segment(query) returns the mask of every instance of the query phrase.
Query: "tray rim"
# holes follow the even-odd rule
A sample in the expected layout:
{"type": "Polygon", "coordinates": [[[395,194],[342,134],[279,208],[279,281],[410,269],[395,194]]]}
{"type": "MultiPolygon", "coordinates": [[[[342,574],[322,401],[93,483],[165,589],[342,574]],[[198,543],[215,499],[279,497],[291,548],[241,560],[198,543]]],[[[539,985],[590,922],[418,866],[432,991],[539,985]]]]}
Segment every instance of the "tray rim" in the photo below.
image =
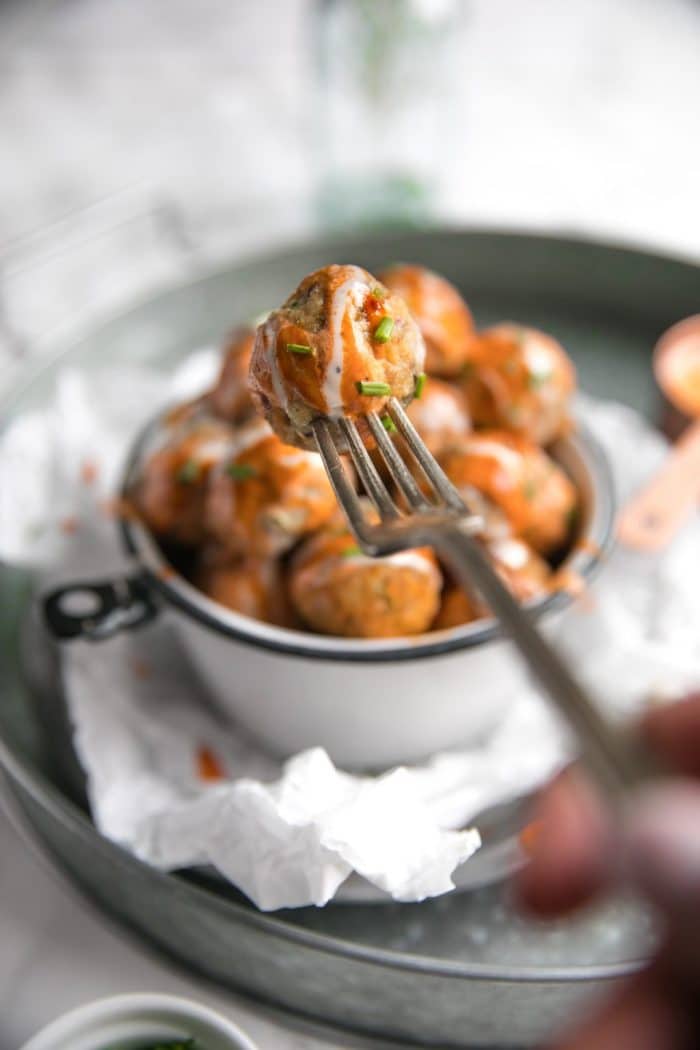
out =
{"type": "MultiPolygon", "coordinates": [[[[91,841],[95,848],[116,852],[125,864],[148,867],[154,875],[178,886],[179,892],[191,893],[205,901],[208,907],[235,914],[235,920],[320,953],[352,958],[367,964],[432,976],[506,983],[550,983],[591,982],[621,977],[635,972],[645,961],[639,958],[617,963],[530,967],[525,970],[488,963],[466,962],[400,952],[352,942],[299,927],[268,913],[220,896],[175,875],[146,866],[125,849],[101,835],[85,813],[63,793],[41,770],[15,752],[0,734],[0,762],[13,781],[58,822],[91,841]]],[[[687,256],[655,250],[629,242],[522,228],[438,225],[419,230],[373,231],[350,236],[304,238],[285,244],[277,251],[269,249],[236,257],[202,269],[195,277],[169,283],[69,330],[62,326],[40,342],[40,359],[21,367],[6,391],[0,395],[0,414],[4,416],[43,376],[57,366],[61,359],[110,324],[126,320],[148,306],[203,285],[230,272],[332,245],[352,251],[353,246],[380,240],[389,246],[394,242],[439,236],[457,242],[466,238],[537,242],[571,248],[590,248],[645,259],[662,265],[670,263],[700,273],[700,262],[687,256]]]]}

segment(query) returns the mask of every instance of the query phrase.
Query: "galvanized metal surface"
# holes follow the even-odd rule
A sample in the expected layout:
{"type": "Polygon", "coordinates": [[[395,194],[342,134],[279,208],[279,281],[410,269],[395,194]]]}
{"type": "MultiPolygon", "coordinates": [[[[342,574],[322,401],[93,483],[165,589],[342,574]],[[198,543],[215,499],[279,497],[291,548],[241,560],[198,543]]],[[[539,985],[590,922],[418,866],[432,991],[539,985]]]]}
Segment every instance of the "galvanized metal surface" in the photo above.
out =
{"type": "MultiPolygon", "coordinates": [[[[291,1009],[360,1031],[447,1046],[526,1046],[540,1038],[632,966],[648,933],[634,908],[619,906],[582,924],[535,928],[517,919],[496,890],[457,895],[421,905],[345,905],[273,916],[261,915],[235,894],[205,880],[154,872],[97,835],[80,805],[79,788],[52,761],[51,737],[18,668],[19,626],[32,583],[25,573],[8,569],[2,571],[3,649],[0,757],[22,813],[76,884],[113,915],[201,973],[291,1009]],[[618,941],[605,935],[616,929],[618,941]]],[[[689,264],[584,242],[499,234],[426,233],[311,245],[272,259],[261,259],[208,278],[138,308],[68,350],[71,361],[87,367],[101,358],[165,362],[221,334],[236,317],[249,316],[278,300],[303,272],[336,258],[351,259],[372,268],[396,258],[421,260],[455,280],[473,304],[480,323],[508,315],[544,327],[563,339],[576,358],[584,389],[607,394],[651,412],[654,396],[647,354],[662,328],[696,308],[700,269],[689,264]]],[[[60,351],[52,365],[9,397],[8,416],[41,402],[66,351],[60,351]]]]}

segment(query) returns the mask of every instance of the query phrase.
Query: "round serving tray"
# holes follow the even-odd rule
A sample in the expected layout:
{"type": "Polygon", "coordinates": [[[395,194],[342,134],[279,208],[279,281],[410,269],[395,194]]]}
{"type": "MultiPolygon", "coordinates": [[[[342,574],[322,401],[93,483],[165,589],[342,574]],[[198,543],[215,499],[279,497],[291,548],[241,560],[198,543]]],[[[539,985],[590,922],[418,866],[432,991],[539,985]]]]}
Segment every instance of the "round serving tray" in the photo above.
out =
{"type": "MultiPolygon", "coordinates": [[[[163,874],[147,867],[95,832],[79,789],[54,748],[53,722],[60,717],[60,699],[31,687],[41,664],[52,655],[32,632],[22,660],[21,628],[33,615],[33,580],[26,571],[3,566],[0,570],[0,631],[3,659],[0,669],[0,757],[16,810],[67,875],[106,911],[200,973],[305,1015],[367,1033],[444,1046],[526,1046],[547,1036],[569,1013],[640,964],[652,936],[646,916],[631,903],[615,902],[574,922],[532,925],[514,913],[503,886],[462,893],[414,905],[354,903],[265,915],[229,887],[194,873],[163,874]]],[[[578,240],[489,232],[424,232],[320,242],[232,266],[140,305],[69,346],[54,348],[47,361],[5,398],[3,422],[48,398],[56,370],[68,362],[86,369],[105,361],[141,361],[164,367],[196,346],[216,340],[238,318],[252,316],[282,298],[302,274],[331,261],[354,261],[373,270],[396,259],[423,262],[452,279],[464,291],[481,325],[507,317],[544,328],[561,339],[576,359],[582,388],[653,413],[656,403],[649,351],[663,328],[698,309],[700,266],[635,250],[578,240]]]]}

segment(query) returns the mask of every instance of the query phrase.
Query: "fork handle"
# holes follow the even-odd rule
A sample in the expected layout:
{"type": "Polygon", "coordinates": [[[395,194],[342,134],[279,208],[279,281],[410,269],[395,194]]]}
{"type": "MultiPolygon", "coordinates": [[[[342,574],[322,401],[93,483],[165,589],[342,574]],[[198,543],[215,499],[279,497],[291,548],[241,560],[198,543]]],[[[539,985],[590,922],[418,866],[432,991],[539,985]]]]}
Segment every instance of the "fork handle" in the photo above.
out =
{"type": "Polygon", "coordinates": [[[550,696],[580,742],[582,759],[606,797],[616,808],[620,808],[631,790],[649,779],[658,772],[650,754],[632,735],[612,723],[590,697],[559,654],[534,625],[530,616],[513,597],[493,568],[482,546],[456,526],[442,530],[431,539],[433,543],[465,589],[475,586],[512,639],[533,676],[550,696]]]}

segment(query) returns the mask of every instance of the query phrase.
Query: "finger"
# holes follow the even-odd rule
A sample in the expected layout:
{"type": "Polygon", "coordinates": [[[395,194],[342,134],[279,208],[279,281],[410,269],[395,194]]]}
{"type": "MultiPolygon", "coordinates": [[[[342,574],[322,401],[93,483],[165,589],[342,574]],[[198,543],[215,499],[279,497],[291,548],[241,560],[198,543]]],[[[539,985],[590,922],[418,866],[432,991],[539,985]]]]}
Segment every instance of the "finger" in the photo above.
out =
{"type": "Polygon", "coordinates": [[[588,901],[609,881],[612,866],[609,854],[610,833],[604,813],[591,787],[571,769],[560,776],[541,796],[535,811],[535,832],[528,848],[530,863],[520,872],[515,888],[517,898],[529,910],[542,917],[554,916],[573,909],[588,901]]]}
{"type": "Polygon", "coordinates": [[[664,983],[650,970],[631,981],[619,995],[595,1017],[586,1023],[571,1037],[556,1045],[558,1050],[686,1050],[693,1045],[690,1024],[673,996],[667,993],[664,983]]]}
{"type": "Polygon", "coordinates": [[[640,730],[643,738],[668,764],[675,771],[688,776],[700,777],[700,693],[696,693],[675,703],[648,711],[640,723],[640,730]]]}
{"type": "Polygon", "coordinates": [[[631,801],[627,812],[623,836],[627,875],[667,911],[700,910],[700,784],[690,780],[669,780],[649,786],[631,801]]]}

